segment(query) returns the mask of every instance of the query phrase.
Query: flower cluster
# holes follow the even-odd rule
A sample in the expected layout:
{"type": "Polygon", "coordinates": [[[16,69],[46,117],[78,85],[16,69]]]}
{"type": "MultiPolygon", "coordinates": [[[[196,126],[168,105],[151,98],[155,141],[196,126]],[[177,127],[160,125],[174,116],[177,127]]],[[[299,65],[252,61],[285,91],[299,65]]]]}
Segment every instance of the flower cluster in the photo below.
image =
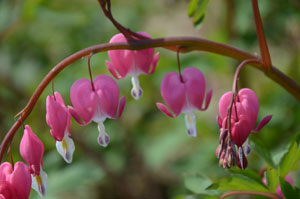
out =
{"type": "MultiPolygon", "coordinates": [[[[114,79],[106,75],[99,75],[92,81],[85,79],[80,79],[74,82],[71,88],[70,95],[72,106],[66,106],[62,97],[59,93],[53,91],[53,95],[47,96],[46,103],[46,122],[50,128],[50,133],[56,142],[56,147],[58,152],[68,164],[72,162],[75,147],[71,132],[71,117],[73,117],[78,124],[83,126],[87,125],[93,121],[97,123],[99,134],[97,141],[101,146],[106,147],[111,140],[105,130],[104,122],[107,118],[114,119],[121,117],[126,101],[124,96],[120,97],[118,85],[114,79]]],[[[28,166],[22,162],[17,162],[14,166],[7,162],[1,164],[0,169],[0,199],[28,199],[31,187],[38,192],[41,197],[45,196],[47,188],[48,180],[47,174],[43,171],[43,161],[44,147],[42,142],[33,132],[29,125],[25,125],[23,138],[20,143],[20,153],[22,157],[28,165],[28,166]]],[[[133,87],[131,93],[134,99],[139,99],[143,92],[139,84],[138,76],[143,73],[146,74],[153,74],[159,58],[159,52],[154,56],[154,49],[147,49],[145,50],[116,50],[107,52],[112,62],[106,62],[107,68],[116,79],[121,79],[128,75],[132,75],[132,81],[133,87]]],[[[116,34],[109,43],[125,41],[125,37],[121,34],[116,34]]],[[[148,34],[143,32],[138,34],[140,34],[147,38],[151,38],[148,34]]]]}
{"type": "MultiPolygon", "coordinates": [[[[72,162],[75,147],[71,132],[71,116],[80,125],[86,126],[93,121],[97,123],[99,134],[97,141],[103,147],[108,146],[110,139],[105,129],[104,123],[106,119],[117,119],[121,117],[126,101],[125,97],[120,97],[119,87],[112,77],[105,75],[97,75],[94,80],[82,79],[75,81],[70,90],[70,98],[73,106],[66,106],[62,97],[59,93],[53,91],[53,95],[46,96],[46,122],[50,128],[50,133],[56,143],[57,151],[68,164],[72,162]]],[[[220,114],[217,118],[220,129],[220,136],[217,154],[220,166],[228,168],[236,164],[243,170],[248,166],[246,157],[250,152],[250,147],[247,139],[250,133],[259,131],[262,127],[268,123],[272,116],[265,117],[255,129],[259,108],[258,99],[254,91],[244,88],[237,93],[227,92],[220,98],[219,109],[220,114]]],[[[209,106],[212,95],[212,90],[206,91],[206,84],[205,77],[199,69],[192,67],[186,67],[182,73],[172,72],[167,73],[161,82],[161,95],[166,104],[157,103],[157,108],[172,119],[184,112],[188,136],[197,137],[195,110],[205,111],[209,106]]],[[[43,160],[44,148],[43,144],[33,132],[29,125],[25,125],[23,137],[20,144],[20,154],[29,167],[22,162],[17,162],[14,166],[6,162],[0,165],[0,199],[28,199],[31,187],[38,192],[41,197],[45,197],[48,181],[47,175],[43,170],[43,160]]],[[[154,48],[144,50],[112,50],[107,52],[111,62],[106,61],[106,65],[111,74],[118,80],[128,75],[132,76],[132,86],[131,95],[136,100],[140,98],[143,92],[139,84],[138,75],[143,74],[152,74],[155,70],[159,57],[159,53],[154,55],[154,48]]],[[[125,37],[120,33],[111,38],[110,43],[127,41],[125,37]]],[[[151,38],[147,33],[141,32],[142,37],[151,38]]]]}
{"type": "Polygon", "coordinates": [[[246,156],[250,153],[251,149],[248,143],[247,138],[251,132],[257,132],[264,126],[269,122],[272,117],[271,115],[266,116],[260,123],[255,129],[255,127],[258,115],[259,109],[259,104],[258,99],[254,91],[248,88],[244,88],[239,91],[237,95],[233,95],[231,91],[224,94],[221,98],[219,102],[219,110],[220,116],[217,116],[217,120],[220,128],[220,132],[219,145],[216,154],[219,159],[219,165],[225,168],[229,168],[234,165],[237,164],[241,169],[245,169],[247,166],[247,161],[246,156]],[[236,153],[236,145],[238,150],[236,153]]]}

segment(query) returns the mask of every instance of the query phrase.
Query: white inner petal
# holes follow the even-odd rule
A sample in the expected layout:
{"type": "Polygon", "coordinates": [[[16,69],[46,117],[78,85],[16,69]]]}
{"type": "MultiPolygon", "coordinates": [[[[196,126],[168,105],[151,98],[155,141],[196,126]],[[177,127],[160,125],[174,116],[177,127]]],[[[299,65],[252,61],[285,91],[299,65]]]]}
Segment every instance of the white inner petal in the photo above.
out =
{"type": "Polygon", "coordinates": [[[186,126],[188,130],[188,135],[194,137],[198,136],[197,135],[196,125],[195,114],[194,116],[193,112],[188,112],[186,113],[185,114],[185,120],[186,126]]]}
{"type": "Polygon", "coordinates": [[[239,149],[239,155],[238,153],[239,157],[239,158],[242,170],[244,170],[243,165],[243,148],[242,147],[239,147],[238,151],[239,149]]]}
{"type": "Polygon", "coordinates": [[[133,88],[132,86],[131,94],[134,99],[137,100],[142,96],[143,92],[142,88],[140,86],[138,76],[134,76],[136,75],[132,76],[131,80],[132,84],[133,88]]]}
{"type": "Polygon", "coordinates": [[[48,184],[48,177],[46,173],[42,170],[42,166],[41,165],[40,174],[40,175],[33,176],[32,174],[32,187],[41,197],[45,197],[48,184]]]}
{"type": "Polygon", "coordinates": [[[105,147],[109,144],[110,140],[110,139],[108,135],[105,130],[105,126],[104,126],[103,122],[99,122],[101,123],[98,123],[98,129],[99,135],[97,140],[99,144],[100,145],[104,147],[105,147]]]}
{"type": "Polygon", "coordinates": [[[56,141],[56,147],[58,152],[64,159],[67,163],[71,163],[72,162],[73,154],[75,150],[75,146],[73,141],[72,138],[69,137],[67,132],[66,131],[64,137],[62,141],[56,141]]]}

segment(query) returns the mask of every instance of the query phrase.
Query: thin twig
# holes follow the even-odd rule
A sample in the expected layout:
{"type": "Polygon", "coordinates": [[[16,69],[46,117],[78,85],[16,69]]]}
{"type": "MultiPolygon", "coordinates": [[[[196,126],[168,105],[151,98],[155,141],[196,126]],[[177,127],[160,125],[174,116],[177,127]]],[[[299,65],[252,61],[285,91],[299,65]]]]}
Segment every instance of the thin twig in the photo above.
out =
{"type": "Polygon", "coordinates": [[[266,71],[267,72],[271,71],[272,65],[268,47],[264,33],[263,26],[260,14],[257,0],[251,0],[252,4],[253,13],[255,22],[256,31],[258,39],[260,50],[264,67],[265,67],[266,71]]]}

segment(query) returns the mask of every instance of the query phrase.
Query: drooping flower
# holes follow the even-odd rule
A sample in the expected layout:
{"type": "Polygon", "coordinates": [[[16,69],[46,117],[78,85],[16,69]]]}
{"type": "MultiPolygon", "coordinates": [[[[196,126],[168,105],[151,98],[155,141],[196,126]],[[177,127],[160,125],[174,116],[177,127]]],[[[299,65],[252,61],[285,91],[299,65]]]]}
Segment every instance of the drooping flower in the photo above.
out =
{"type": "MultiPolygon", "coordinates": [[[[131,91],[132,97],[137,100],[141,97],[143,92],[139,84],[138,76],[141,74],[152,74],[155,70],[159,57],[159,53],[154,54],[154,48],[139,50],[112,50],[108,51],[108,55],[111,61],[112,62],[106,61],[106,65],[108,69],[111,73],[116,79],[121,79],[129,75],[133,77],[131,79],[133,87],[131,91]]],[[[111,38],[110,43],[127,42],[127,41],[123,34],[119,33],[111,38]]],[[[141,35],[150,39],[150,35],[144,32],[137,32],[141,35]]]]}
{"type": "Polygon", "coordinates": [[[176,117],[183,112],[185,115],[185,121],[188,131],[188,135],[193,136],[197,136],[196,125],[196,121],[195,116],[193,112],[195,109],[203,111],[207,109],[209,105],[212,95],[212,90],[210,90],[206,93],[206,97],[204,109],[203,106],[202,108],[204,99],[206,86],[204,77],[202,73],[198,68],[189,67],[184,69],[182,73],[182,78],[178,73],[174,72],[169,72],[163,79],[161,85],[161,94],[163,98],[166,103],[174,113],[174,114],[170,112],[168,108],[162,103],[156,103],[157,107],[165,114],[170,117],[176,117]]]}
{"type": "Polygon", "coordinates": [[[29,125],[26,125],[24,130],[24,134],[21,141],[20,146],[20,153],[22,157],[29,166],[30,171],[32,178],[32,188],[39,193],[40,196],[43,197],[45,196],[48,183],[48,179],[47,174],[43,171],[42,166],[43,168],[43,164],[42,160],[44,152],[44,145],[39,139],[33,132],[29,125]]]}
{"type": "MultiPolygon", "coordinates": [[[[217,120],[220,127],[220,137],[219,157],[222,162],[227,164],[222,167],[229,167],[229,162],[221,158],[222,150],[226,155],[226,147],[232,147],[232,143],[228,145],[228,143],[233,142],[238,147],[237,158],[232,158],[237,160],[237,165],[243,169],[247,167],[247,161],[246,156],[250,153],[251,149],[247,141],[248,136],[252,132],[258,132],[262,128],[269,122],[273,115],[269,115],[264,118],[256,128],[255,128],[259,110],[259,104],[258,99],[254,91],[248,88],[244,88],[239,91],[235,99],[233,99],[233,103],[231,109],[230,125],[228,121],[229,111],[232,100],[232,92],[228,92],[224,94],[221,98],[219,102],[219,108],[220,116],[217,116],[217,120]],[[225,130],[230,132],[230,136],[221,136],[221,134],[225,130]]],[[[229,154],[223,158],[235,156],[235,149],[229,154]]]]}
{"type": "Polygon", "coordinates": [[[115,119],[120,117],[123,111],[126,101],[124,95],[119,101],[119,89],[117,83],[110,77],[106,75],[100,75],[95,78],[92,87],[91,81],[87,79],[80,79],[75,82],[72,86],[70,94],[72,103],[74,108],[69,107],[71,114],[78,123],[82,125],[86,125],[93,121],[98,124],[99,137],[98,135],[98,143],[102,146],[106,147],[110,140],[108,135],[105,131],[104,120],[105,122],[106,118],[115,119]]]}
{"type": "Polygon", "coordinates": [[[73,140],[70,138],[71,134],[70,130],[71,122],[71,117],[68,109],[65,105],[63,100],[61,96],[58,92],[54,92],[54,96],[47,96],[46,103],[46,121],[48,125],[51,129],[50,132],[53,137],[56,141],[56,146],[57,150],[67,163],[71,163],[75,147],[73,140]]]}
{"type": "Polygon", "coordinates": [[[31,178],[29,168],[22,162],[17,162],[13,167],[9,162],[5,162],[0,165],[0,198],[3,199],[28,199],[30,193],[31,187],[31,178]]]}

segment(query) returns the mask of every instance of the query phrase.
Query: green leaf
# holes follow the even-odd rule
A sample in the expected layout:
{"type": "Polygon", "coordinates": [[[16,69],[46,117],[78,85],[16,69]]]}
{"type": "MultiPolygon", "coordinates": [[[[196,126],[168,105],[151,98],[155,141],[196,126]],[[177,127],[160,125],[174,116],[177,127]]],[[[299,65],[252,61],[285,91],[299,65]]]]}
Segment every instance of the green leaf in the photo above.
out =
{"type": "Polygon", "coordinates": [[[275,193],[276,191],[276,189],[279,183],[279,177],[278,170],[273,168],[267,168],[266,175],[267,182],[269,189],[272,193],[275,193]]]}
{"type": "Polygon", "coordinates": [[[253,150],[257,152],[270,166],[274,168],[276,167],[271,154],[269,149],[265,147],[265,146],[262,142],[261,140],[252,138],[251,141],[251,145],[253,148],[253,150]]]}
{"type": "Polygon", "coordinates": [[[208,178],[202,175],[197,174],[195,175],[186,174],[184,178],[184,182],[187,189],[194,193],[199,194],[203,194],[203,193],[211,195],[218,194],[217,192],[210,190],[206,190],[207,187],[212,184],[211,180],[208,178]]]}
{"type": "Polygon", "coordinates": [[[280,184],[281,190],[286,199],[296,199],[298,198],[298,194],[289,183],[282,178],[280,178],[280,184]]]}
{"type": "Polygon", "coordinates": [[[298,143],[294,142],[289,149],[290,150],[286,153],[285,154],[280,161],[279,166],[279,171],[280,177],[284,177],[291,171],[293,171],[297,169],[298,167],[298,162],[300,158],[300,149],[297,144],[298,143]]]}
{"type": "Polygon", "coordinates": [[[205,16],[207,7],[209,2],[209,0],[191,0],[190,4],[189,4],[187,13],[189,17],[193,18],[193,22],[195,26],[196,26],[200,25],[203,21],[205,16]]]}
{"type": "Polygon", "coordinates": [[[209,187],[207,188],[209,189],[223,191],[252,191],[265,192],[269,192],[267,188],[263,185],[250,178],[240,175],[236,175],[225,178],[224,178],[216,182],[209,187]]]}
{"type": "Polygon", "coordinates": [[[254,171],[249,169],[243,170],[241,170],[241,169],[237,167],[234,167],[230,169],[229,172],[234,174],[238,174],[246,177],[253,180],[258,183],[264,186],[263,182],[262,181],[260,176],[254,171]]]}

